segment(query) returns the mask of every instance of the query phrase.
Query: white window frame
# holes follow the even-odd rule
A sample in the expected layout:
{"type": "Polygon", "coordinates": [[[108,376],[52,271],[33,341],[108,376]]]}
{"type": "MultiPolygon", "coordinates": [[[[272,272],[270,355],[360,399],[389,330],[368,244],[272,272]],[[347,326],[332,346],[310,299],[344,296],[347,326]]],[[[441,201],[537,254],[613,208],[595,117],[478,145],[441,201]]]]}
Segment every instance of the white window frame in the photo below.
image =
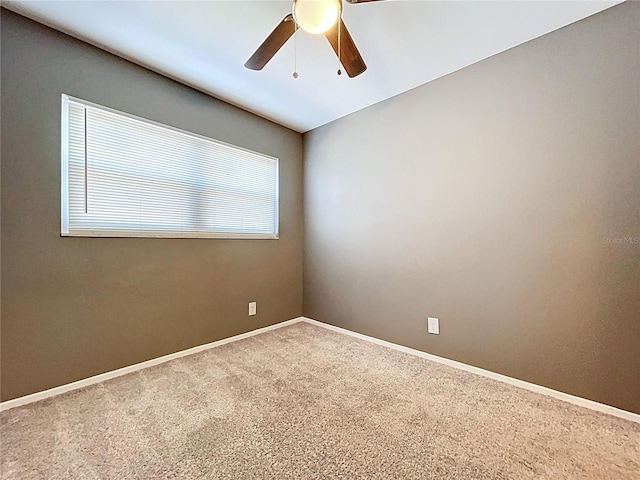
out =
{"type": "Polygon", "coordinates": [[[212,139],[208,137],[180,129],[124,112],[68,95],[63,93],[62,97],[61,128],[62,132],[61,157],[61,236],[86,237],[161,238],[209,238],[232,239],[279,239],[279,159],[275,157],[212,139]],[[275,203],[274,234],[256,233],[243,233],[200,231],[158,231],[146,232],[142,230],[137,232],[112,230],[76,230],[70,229],[69,192],[69,102],[75,102],[127,118],[142,122],[190,137],[200,139],[213,144],[246,152],[275,161],[276,178],[275,183],[275,203]]]}

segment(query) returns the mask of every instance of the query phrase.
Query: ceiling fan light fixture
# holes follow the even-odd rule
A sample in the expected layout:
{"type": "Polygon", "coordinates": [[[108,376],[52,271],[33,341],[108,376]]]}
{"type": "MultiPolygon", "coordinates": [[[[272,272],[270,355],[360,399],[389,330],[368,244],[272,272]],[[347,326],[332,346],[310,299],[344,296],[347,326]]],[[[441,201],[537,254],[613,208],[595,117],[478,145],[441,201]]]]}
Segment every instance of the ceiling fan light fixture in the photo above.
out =
{"type": "Polygon", "coordinates": [[[294,0],[293,9],[293,13],[294,19],[298,26],[309,33],[316,34],[324,33],[330,29],[336,24],[340,17],[341,9],[341,0],[294,0]]]}

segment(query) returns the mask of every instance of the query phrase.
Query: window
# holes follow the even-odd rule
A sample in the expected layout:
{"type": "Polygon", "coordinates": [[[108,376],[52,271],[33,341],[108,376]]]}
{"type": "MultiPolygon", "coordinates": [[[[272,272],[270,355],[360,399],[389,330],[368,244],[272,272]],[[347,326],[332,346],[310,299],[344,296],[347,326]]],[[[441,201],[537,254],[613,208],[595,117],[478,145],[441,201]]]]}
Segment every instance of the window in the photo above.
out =
{"type": "Polygon", "coordinates": [[[278,238],[278,159],[229,145],[63,95],[62,104],[62,236],[221,238],[278,238]]]}

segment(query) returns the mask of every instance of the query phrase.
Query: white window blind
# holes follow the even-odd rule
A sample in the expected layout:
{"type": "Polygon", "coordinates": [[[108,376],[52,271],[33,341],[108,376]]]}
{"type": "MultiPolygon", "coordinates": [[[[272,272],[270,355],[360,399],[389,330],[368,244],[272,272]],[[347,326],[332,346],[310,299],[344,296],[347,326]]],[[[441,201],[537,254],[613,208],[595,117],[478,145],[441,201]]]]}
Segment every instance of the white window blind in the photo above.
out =
{"type": "Polygon", "coordinates": [[[62,236],[169,237],[278,238],[278,159],[232,146],[63,95],[62,106],[62,236]]]}

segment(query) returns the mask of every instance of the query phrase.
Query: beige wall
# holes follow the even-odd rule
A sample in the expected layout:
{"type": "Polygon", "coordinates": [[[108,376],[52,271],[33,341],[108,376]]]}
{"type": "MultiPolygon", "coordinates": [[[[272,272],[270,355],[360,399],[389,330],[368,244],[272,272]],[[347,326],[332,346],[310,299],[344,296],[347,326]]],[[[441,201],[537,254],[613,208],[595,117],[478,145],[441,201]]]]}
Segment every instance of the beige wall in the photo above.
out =
{"type": "Polygon", "coordinates": [[[640,224],[640,4],[633,2],[619,6],[305,134],[305,228],[304,313],[309,317],[566,392],[640,413],[640,224]],[[440,317],[442,334],[433,337],[426,332],[426,316],[440,317]],[[606,244],[602,238],[635,237],[635,243],[606,244]]]}
{"type": "Polygon", "coordinates": [[[301,135],[224,103],[3,9],[1,31],[2,249],[1,398],[6,400],[289,319],[302,314],[302,139],[301,135]],[[64,93],[280,158],[280,240],[260,240],[60,238],[60,102],[64,93]],[[257,301],[258,316],[247,317],[248,301],[257,301]]]}

